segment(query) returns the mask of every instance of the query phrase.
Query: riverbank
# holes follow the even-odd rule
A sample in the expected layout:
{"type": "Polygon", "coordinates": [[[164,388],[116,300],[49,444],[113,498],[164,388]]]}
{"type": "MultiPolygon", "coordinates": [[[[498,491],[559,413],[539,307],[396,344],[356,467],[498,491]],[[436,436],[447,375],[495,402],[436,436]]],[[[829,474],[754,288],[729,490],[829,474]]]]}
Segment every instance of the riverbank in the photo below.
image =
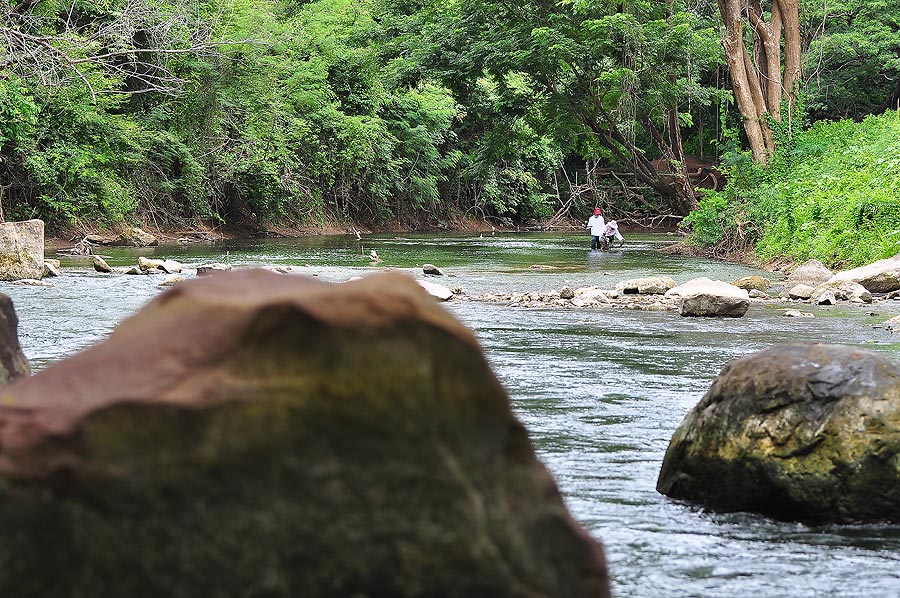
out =
{"type": "MultiPolygon", "coordinates": [[[[523,232],[583,232],[583,222],[572,218],[530,222],[527,226],[505,226],[497,222],[458,214],[438,225],[411,225],[395,220],[376,225],[366,223],[327,221],[307,224],[287,223],[268,224],[261,227],[239,227],[215,225],[200,223],[193,227],[160,225],[150,222],[137,223],[133,226],[154,236],[162,247],[212,241],[261,238],[286,238],[354,234],[366,235],[377,234],[425,233],[451,232],[478,235],[523,232]]],[[[109,227],[86,227],[55,229],[45,240],[46,251],[50,253],[69,249],[89,235],[113,238],[132,226],[122,224],[109,227]]],[[[644,222],[620,220],[620,229],[625,235],[639,233],[658,233],[677,234],[677,224],[669,220],[648,219],[644,222]]]]}

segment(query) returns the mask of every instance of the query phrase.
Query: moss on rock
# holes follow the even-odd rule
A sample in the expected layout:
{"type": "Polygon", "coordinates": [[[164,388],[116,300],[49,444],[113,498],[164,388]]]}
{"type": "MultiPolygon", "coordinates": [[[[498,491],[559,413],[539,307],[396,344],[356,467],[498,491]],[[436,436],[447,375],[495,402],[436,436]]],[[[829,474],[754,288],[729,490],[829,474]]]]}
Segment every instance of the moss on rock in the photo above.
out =
{"type": "Polygon", "coordinates": [[[656,488],[663,494],[696,502],[714,509],[755,511],[778,518],[820,522],[900,520],[900,363],[881,354],[840,345],[796,344],[773,347],[729,364],[675,432],[664,460],[656,488]]]}

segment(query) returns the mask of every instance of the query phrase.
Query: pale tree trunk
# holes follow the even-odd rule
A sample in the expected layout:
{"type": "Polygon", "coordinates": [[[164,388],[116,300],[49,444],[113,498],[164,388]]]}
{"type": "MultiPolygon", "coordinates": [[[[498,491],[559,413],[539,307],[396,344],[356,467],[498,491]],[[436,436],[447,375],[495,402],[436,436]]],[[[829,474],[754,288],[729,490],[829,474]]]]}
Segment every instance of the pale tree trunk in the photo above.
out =
{"type": "Polygon", "coordinates": [[[798,0],[772,0],[769,20],[766,19],[761,0],[717,0],[721,16],[725,26],[725,35],[722,41],[738,107],[754,160],[765,164],[776,147],[769,121],[782,122],[781,104],[783,100],[793,109],[801,75],[798,0]],[[752,33],[752,58],[744,40],[745,25],[752,33]],[[784,59],[782,62],[782,39],[784,43],[784,59]]]}

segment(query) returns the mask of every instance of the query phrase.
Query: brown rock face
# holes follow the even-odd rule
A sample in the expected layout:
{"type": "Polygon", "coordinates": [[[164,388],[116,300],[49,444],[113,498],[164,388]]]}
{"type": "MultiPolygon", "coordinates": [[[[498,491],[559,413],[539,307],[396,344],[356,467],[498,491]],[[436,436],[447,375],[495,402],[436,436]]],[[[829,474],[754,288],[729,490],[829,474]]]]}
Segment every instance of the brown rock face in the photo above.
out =
{"type": "Polygon", "coordinates": [[[507,397],[485,361],[472,334],[424,293],[412,279],[393,272],[339,285],[256,270],[242,270],[182,283],[159,297],[102,343],[6,389],[0,411],[0,596],[181,597],[213,596],[320,597],[609,596],[602,549],[570,517],[549,474],[536,459],[525,431],[512,414],[507,397]]]}
{"type": "Polygon", "coordinates": [[[11,298],[4,294],[0,293],[0,386],[3,386],[19,378],[30,376],[30,366],[21,348],[18,337],[18,319],[11,298]]]}
{"type": "Polygon", "coordinates": [[[779,518],[817,522],[900,521],[900,375],[900,363],[881,354],[840,345],[796,344],[773,347],[730,363],[675,432],[665,457],[656,488],[662,493],[724,511],[755,511],[779,518]]]}

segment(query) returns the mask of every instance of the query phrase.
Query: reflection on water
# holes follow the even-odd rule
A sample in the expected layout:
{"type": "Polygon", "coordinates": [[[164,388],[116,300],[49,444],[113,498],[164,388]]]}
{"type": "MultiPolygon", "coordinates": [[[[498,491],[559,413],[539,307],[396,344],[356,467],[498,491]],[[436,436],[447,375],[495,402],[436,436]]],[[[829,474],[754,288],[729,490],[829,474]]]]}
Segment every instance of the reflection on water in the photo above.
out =
{"type": "MultiPolygon", "coordinates": [[[[656,477],[671,434],[727,361],[775,343],[797,341],[844,342],[900,355],[898,343],[885,331],[871,326],[900,312],[900,302],[862,307],[802,307],[817,314],[816,320],[783,318],[783,305],[753,305],[744,319],[682,319],[677,314],[606,309],[584,310],[532,310],[463,301],[447,307],[477,332],[493,367],[510,393],[515,411],[526,424],[542,459],[555,475],[576,518],[605,543],[614,581],[614,594],[619,597],[867,597],[900,595],[900,526],[840,526],[812,528],[745,514],[712,514],[668,500],[655,492],[656,477]]],[[[638,276],[668,275],[681,282],[701,275],[728,281],[757,271],[748,267],[662,255],[653,250],[672,239],[664,236],[630,237],[623,251],[590,252],[586,236],[530,234],[483,237],[418,235],[368,237],[361,243],[344,236],[215,244],[144,250],[108,249],[112,266],[135,263],[137,254],[175,258],[190,266],[215,261],[236,265],[287,265],[324,280],[339,281],[388,267],[419,274],[422,263],[434,263],[452,276],[440,282],[476,294],[489,291],[544,290],[593,285],[611,288],[617,281],[638,276]],[[367,256],[375,248],[383,261],[373,266],[367,256]],[[549,270],[530,270],[535,263],[557,268],[549,270]]],[[[118,323],[155,295],[160,277],[99,275],[90,270],[88,261],[68,260],[55,289],[2,285],[0,289],[13,297],[20,320],[20,339],[36,369],[103,338],[118,323]]]]}

